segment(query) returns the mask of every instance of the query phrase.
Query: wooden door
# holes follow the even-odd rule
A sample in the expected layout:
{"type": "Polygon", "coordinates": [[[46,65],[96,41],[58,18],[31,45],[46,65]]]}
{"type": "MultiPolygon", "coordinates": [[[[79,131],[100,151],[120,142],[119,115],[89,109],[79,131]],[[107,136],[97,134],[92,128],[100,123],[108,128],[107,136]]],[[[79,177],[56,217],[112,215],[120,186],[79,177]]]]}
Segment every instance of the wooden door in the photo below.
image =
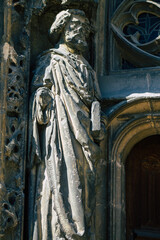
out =
{"type": "Polygon", "coordinates": [[[151,240],[160,239],[160,135],[149,137],[143,140],[134,146],[129,155],[126,161],[126,226],[127,240],[151,240]]]}

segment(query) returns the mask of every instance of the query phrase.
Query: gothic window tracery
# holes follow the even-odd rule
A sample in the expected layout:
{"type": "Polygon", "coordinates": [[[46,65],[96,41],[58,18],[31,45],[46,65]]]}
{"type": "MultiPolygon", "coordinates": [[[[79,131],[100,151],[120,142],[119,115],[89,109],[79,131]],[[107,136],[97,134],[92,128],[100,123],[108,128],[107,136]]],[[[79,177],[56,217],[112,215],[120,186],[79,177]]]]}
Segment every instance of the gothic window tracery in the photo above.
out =
{"type": "Polygon", "coordinates": [[[132,1],[124,0],[118,7],[114,13],[111,22],[111,26],[116,43],[121,54],[122,62],[122,69],[128,68],[139,67],[152,67],[159,66],[160,64],[160,16],[159,12],[160,8],[160,4],[158,2],[154,1],[140,0],[142,1],[132,1]]]}

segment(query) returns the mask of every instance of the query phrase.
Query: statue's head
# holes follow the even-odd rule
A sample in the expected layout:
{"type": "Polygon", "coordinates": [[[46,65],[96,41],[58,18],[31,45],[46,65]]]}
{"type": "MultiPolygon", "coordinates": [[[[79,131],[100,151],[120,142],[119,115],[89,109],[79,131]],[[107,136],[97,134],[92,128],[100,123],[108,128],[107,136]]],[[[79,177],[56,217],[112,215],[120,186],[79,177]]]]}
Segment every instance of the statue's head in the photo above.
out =
{"type": "Polygon", "coordinates": [[[91,29],[89,22],[89,21],[86,17],[84,11],[79,10],[75,9],[69,9],[67,10],[62,11],[58,14],[57,14],[56,18],[51,27],[49,32],[50,36],[50,39],[53,44],[55,44],[59,42],[64,43],[69,47],[73,49],[78,49],[76,50],[82,51],[86,50],[87,46],[87,39],[90,33],[91,29]]]}

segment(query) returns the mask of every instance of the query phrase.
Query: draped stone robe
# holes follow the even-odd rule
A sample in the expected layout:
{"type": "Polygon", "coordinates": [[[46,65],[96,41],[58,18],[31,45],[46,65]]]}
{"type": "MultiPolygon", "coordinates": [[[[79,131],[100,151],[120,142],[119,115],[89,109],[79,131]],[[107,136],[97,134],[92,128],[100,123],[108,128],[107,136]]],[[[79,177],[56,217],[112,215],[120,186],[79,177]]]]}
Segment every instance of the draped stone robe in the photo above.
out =
{"type": "Polygon", "coordinates": [[[95,73],[87,61],[80,55],[73,54],[63,49],[51,49],[40,57],[38,63],[31,85],[32,97],[30,107],[29,136],[29,146],[28,163],[30,171],[29,178],[29,239],[38,240],[65,239],[93,239],[88,236],[94,235],[93,227],[94,223],[95,191],[95,168],[100,152],[100,148],[94,141],[91,130],[91,104],[100,97],[99,90],[95,73]]]}

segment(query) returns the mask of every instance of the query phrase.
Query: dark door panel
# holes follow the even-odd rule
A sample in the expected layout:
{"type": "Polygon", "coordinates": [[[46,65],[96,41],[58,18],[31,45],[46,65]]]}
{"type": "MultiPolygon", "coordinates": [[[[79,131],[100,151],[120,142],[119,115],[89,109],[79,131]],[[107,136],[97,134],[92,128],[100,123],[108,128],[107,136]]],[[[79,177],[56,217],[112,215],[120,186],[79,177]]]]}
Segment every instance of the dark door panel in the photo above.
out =
{"type": "Polygon", "coordinates": [[[129,155],[126,161],[126,220],[127,240],[134,239],[132,240],[145,240],[160,239],[160,234],[158,238],[154,233],[160,231],[160,135],[149,137],[143,140],[134,146],[129,155]],[[140,235],[136,234],[132,239],[131,236],[135,229],[138,229],[140,235]],[[142,235],[144,230],[145,235],[142,235]]]}

